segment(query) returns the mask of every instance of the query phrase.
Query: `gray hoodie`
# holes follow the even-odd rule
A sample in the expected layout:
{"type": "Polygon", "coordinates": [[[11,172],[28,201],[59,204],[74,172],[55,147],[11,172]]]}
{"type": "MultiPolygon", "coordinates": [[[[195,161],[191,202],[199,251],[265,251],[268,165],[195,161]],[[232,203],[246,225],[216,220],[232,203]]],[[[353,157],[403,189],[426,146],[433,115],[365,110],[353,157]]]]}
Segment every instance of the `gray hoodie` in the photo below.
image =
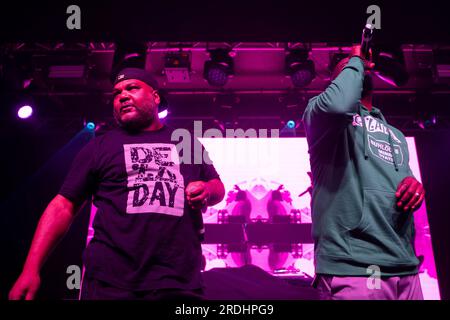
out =
{"type": "Polygon", "coordinates": [[[339,75],[327,88],[323,93],[310,99],[303,117],[309,149],[314,188],[312,193],[313,237],[315,241],[315,253],[316,273],[347,276],[368,276],[368,266],[375,265],[379,267],[382,276],[391,276],[415,274],[419,263],[414,251],[414,222],[412,212],[402,212],[396,206],[395,193],[400,182],[406,177],[412,175],[409,165],[409,154],[406,140],[401,132],[388,124],[379,109],[373,107],[370,112],[360,103],[364,74],[364,67],[361,59],[353,56],[339,75]]]}

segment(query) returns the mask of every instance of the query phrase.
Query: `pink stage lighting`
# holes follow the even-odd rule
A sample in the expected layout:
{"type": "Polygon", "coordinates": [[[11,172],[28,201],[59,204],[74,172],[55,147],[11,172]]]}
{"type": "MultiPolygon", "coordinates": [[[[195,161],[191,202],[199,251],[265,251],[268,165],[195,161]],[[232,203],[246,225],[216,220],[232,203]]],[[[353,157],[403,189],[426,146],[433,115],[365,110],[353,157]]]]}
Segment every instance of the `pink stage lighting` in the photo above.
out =
{"type": "MultiPolygon", "coordinates": [[[[248,199],[256,210],[249,212],[250,218],[256,218],[265,219],[267,204],[265,200],[270,190],[274,190],[283,185],[281,192],[283,200],[279,209],[288,212],[296,212],[301,218],[301,223],[311,223],[310,193],[308,192],[311,182],[309,175],[310,169],[308,149],[306,138],[254,138],[238,139],[202,138],[201,140],[208,152],[225,185],[228,194],[222,202],[207,210],[203,216],[204,223],[218,223],[221,212],[225,210],[231,215],[236,211],[236,201],[231,201],[236,184],[242,190],[246,191],[248,199]]],[[[301,251],[294,253],[274,254],[269,247],[250,248],[248,253],[221,252],[216,245],[203,244],[203,252],[206,259],[206,269],[218,266],[217,260],[221,259],[226,267],[239,267],[249,262],[248,261],[277,276],[289,275],[289,276],[306,274],[310,277],[314,277],[314,244],[301,244],[301,251]]],[[[436,300],[440,299],[436,269],[432,247],[431,237],[425,203],[414,213],[416,230],[415,244],[416,254],[422,258],[419,274],[423,293],[426,300],[436,300]]],[[[406,137],[410,156],[410,167],[415,177],[421,182],[421,175],[414,137],[406,137]]]]}

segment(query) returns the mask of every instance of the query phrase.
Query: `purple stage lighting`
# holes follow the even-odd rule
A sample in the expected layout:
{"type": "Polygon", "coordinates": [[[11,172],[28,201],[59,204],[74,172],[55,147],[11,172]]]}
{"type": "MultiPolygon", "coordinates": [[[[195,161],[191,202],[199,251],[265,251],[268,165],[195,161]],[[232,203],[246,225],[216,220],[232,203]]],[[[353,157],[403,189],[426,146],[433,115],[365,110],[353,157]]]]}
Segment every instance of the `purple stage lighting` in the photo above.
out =
{"type": "Polygon", "coordinates": [[[229,76],[234,74],[234,61],[232,57],[232,54],[229,49],[217,48],[219,49],[209,50],[210,57],[211,59],[205,62],[204,67],[204,79],[206,79],[211,86],[219,87],[223,87],[227,82],[229,76]]]}
{"type": "Polygon", "coordinates": [[[166,109],[158,113],[159,119],[163,119],[167,117],[168,115],[168,110],[166,109]]]}
{"type": "Polygon", "coordinates": [[[17,113],[18,117],[22,119],[26,119],[30,117],[32,115],[33,111],[32,107],[28,105],[23,105],[25,106],[20,107],[17,113]]]}

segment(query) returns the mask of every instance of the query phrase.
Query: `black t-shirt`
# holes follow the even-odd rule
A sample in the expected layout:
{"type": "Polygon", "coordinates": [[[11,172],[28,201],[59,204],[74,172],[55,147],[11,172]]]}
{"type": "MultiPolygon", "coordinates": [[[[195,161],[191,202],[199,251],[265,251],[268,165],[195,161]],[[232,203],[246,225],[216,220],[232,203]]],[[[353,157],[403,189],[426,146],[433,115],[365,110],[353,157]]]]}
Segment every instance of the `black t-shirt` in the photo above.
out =
{"type": "Polygon", "coordinates": [[[111,284],[117,287],[132,290],[149,290],[163,288],[197,289],[203,286],[201,278],[201,231],[203,227],[201,211],[190,209],[185,200],[185,187],[192,181],[208,181],[219,177],[213,165],[206,161],[199,161],[203,152],[208,156],[196,138],[180,139],[178,134],[176,141],[172,141],[172,133],[174,129],[165,126],[157,131],[131,134],[122,129],[116,129],[92,140],[79,152],[59,193],[73,202],[78,203],[93,195],[94,204],[98,209],[93,222],[94,236],[84,252],[85,275],[111,284]],[[181,140],[187,144],[183,149],[178,145],[181,140]],[[202,153],[194,153],[195,149],[200,149],[202,153]],[[185,160],[190,159],[190,164],[185,160]]]}

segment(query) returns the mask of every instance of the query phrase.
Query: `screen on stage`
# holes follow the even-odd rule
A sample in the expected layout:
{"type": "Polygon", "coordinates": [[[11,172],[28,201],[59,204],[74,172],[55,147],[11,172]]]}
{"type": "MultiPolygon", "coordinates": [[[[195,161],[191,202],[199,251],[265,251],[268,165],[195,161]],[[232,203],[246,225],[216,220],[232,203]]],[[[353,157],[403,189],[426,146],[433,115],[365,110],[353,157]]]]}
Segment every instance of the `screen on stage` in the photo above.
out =
{"type": "MultiPolygon", "coordinates": [[[[311,223],[310,194],[311,186],[309,156],[306,138],[200,138],[222,179],[226,190],[226,195],[223,201],[203,213],[204,224],[215,224],[236,219],[240,216],[246,216],[247,222],[268,222],[273,215],[282,216],[294,223],[311,223]]],[[[251,245],[247,248],[234,244],[203,244],[203,253],[206,259],[206,270],[217,267],[239,267],[250,263],[258,266],[268,272],[278,276],[296,275],[314,277],[314,245],[310,243],[300,243],[290,247],[267,244],[251,245]]],[[[420,268],[420,276],[424,299],[440,299],[438,285],[425,202],[420,209],[414,213],[416,230],[415,247],[416,253],[423,261],[420,268]]],[[[421,178],[414,137],[406,137],[410,154],[410,166],[416,178],[421,182],[421,178]]]]}
{"type": "MultiPolygon", "coordinates": [[[[264,238],[273,238],[272,229],[277,233],[277,237],[283,236],[283,227],[301,224],[311,225],[311,186],[309,156],[306,138],[200,138],[223,181],[226,192],[224,200],[218,204],[207,209],[203,214],[203,219],[206,226],[211,224],[215,227],[230,227],[223,236],[228,239],[226,244],[216,242],[202,244],[203,255],[205,259],[205,270],[223,267],[230,268],[253,264],[271,274],[281,277],[302,277],[312,279],[314,275],[314,246],[311,241],[286,245],[264,242],[264,238]],[[259,244],[238,236],[243,234],[235,225],[245,225],[255,227],[253,236],[258,235],[261,241],[259,244]],[[232,239],[236,235],[235,243],[232,239]]],[[[425,203],[414,213],[416,230],[415,245],[416,254],[422,261],[419,274],[424,298],[428,300],[440,299],[439,290],[425,203]]],[[[414,137],[406,137],[410,155],[410,167],[415,177],[421,182],[421,176],[414,137]]],[[[92,223],[97,209],[92,206],[87,243],[93,236],[92,223]]],[[[307,234],[305,238],[310,237],[310,228],[302,228],[307,234]]]]}

